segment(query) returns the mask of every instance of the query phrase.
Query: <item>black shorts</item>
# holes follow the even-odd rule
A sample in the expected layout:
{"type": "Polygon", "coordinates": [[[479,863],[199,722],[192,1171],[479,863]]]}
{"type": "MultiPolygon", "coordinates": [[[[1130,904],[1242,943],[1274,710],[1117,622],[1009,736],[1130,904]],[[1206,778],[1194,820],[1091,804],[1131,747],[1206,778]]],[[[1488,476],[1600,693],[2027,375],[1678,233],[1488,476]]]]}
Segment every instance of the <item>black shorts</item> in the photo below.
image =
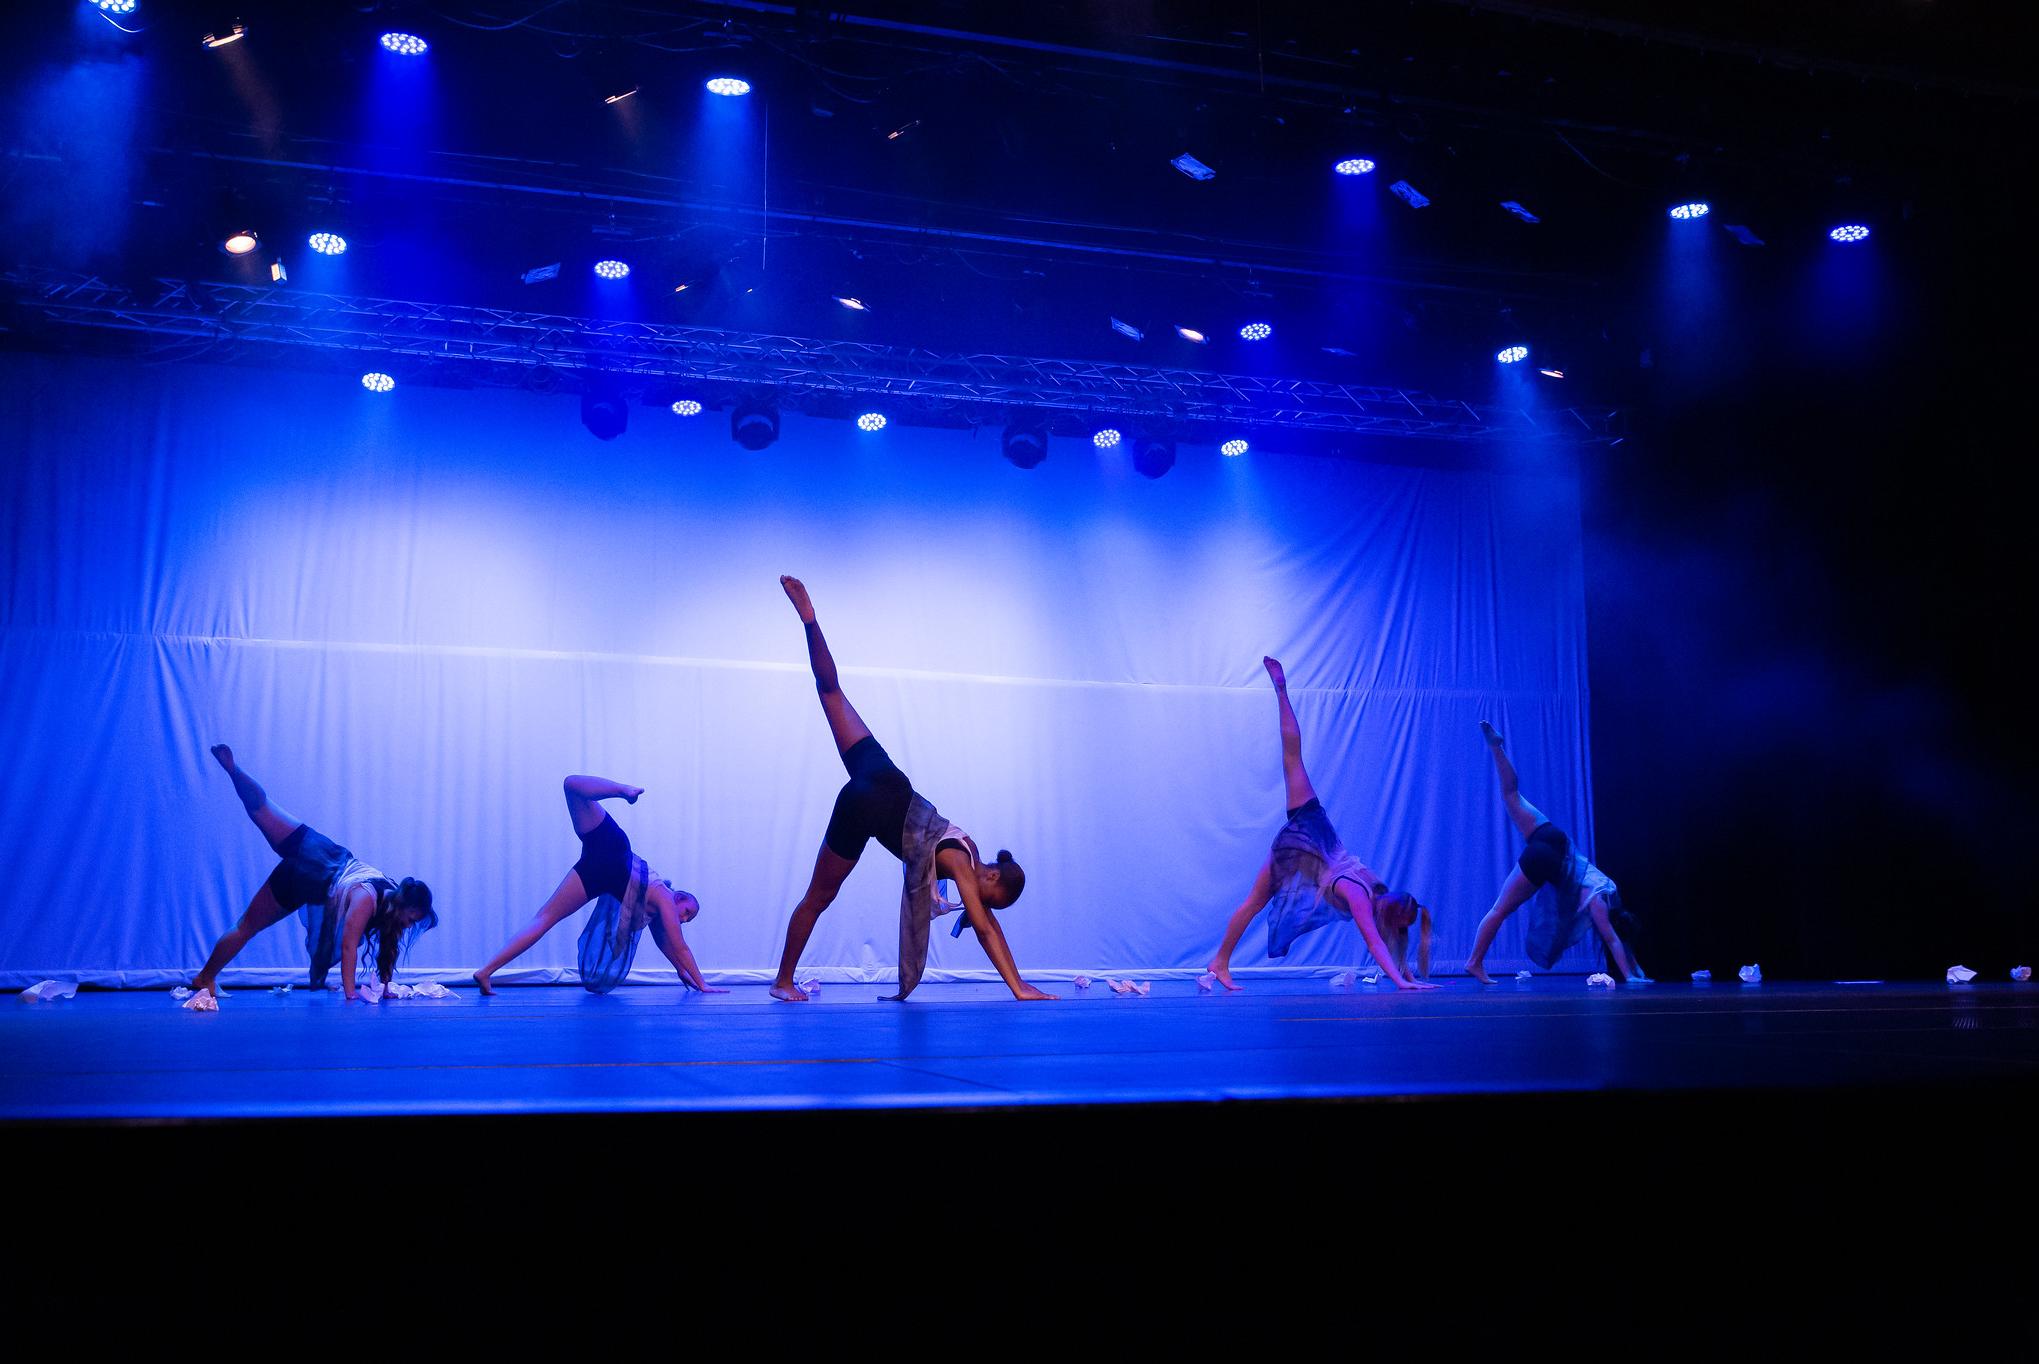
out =
{"type": "Polygon", "coordinates": [[[1518,861],[1518,867],[1533,886],[1540,887],[1563,876],[1571,860],[1571,849],[1568,836],[1553,824],[1547,821],[1536,827],[1529,836],[1525,848],[1518,861]]]}
{"type": "Polygon", "coordinates": [[[281,860],[265,883],[283,911],[293,911],[309,903],[322,902],[327,898],[336,877],[352,857],[351,852],[302,823],[276,848],[281,860]]]}
{"type": "Polygon", "coordinates": [[[582,855],[573,868],[590,897],[612,896],[621,900],[628,889],[632,851],[627,835],[605,810],[599,823],[594,829],[578,835],[582,845],[582,855]]]}
{"type": "Polygon", "coordinates": [[[891,760],[873,736],[866,736],[841,755],[850,778],[838,793],[824,839],[828,849],[846,860],[857,860],[867,840],[875,838],[894,856],[903,859],[903,824],[914,793],[910,781],[891,760]]]}

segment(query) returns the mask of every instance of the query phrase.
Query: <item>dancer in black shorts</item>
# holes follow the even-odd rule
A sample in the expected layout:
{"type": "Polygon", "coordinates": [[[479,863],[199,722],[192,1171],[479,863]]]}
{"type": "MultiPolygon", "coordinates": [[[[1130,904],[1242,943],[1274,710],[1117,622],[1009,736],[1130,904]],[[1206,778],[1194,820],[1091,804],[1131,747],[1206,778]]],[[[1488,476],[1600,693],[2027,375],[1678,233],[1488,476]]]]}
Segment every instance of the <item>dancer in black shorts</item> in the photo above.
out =
{"type": "Polygon", "coordinates": [[[216,994],[216,976],[255,935],[303,907],[311,957],[310,984],[322,989],[332,964],[340,964],[345,999],[356,1000],[356,961],[372,960],[384,986],[390,982],[401,951],[411,938],[437,924],[430,890],[422,881],[406,878],[399,883],[357,859],[352,853],[270,803],[265,790],[238,766],[229,747],[221,743],[210,750],[230,778],[251,820],[281,859],[235,927],[220,938],[190,989],[216,994]]]}
{"type": "MultiPolygon", "coordinates": [[[[1012,906],[1025,886],[1024,871],[1005,849],[989,865],[980,858],[974,841],[953,825],[932,826],[938,818],[924,800],[918,802],[927,817],[916,827],[910,818],[918,798],[909,780],[892,762],[840,690],[836,668],[817,623],[807,591],[797,579],[782,576],[780,583],[804,624],[811,666],[824,712],[849,778],[838,794],[807,892],[792,913],[780,967],[770,994],[789,1003],[808,999],[794,984],[799,958],[822,912],[833,902],[868,841],[873,838],[910,868],[921,843],[932,843],[933,876],[955,882],[969,920],[989,958],[1018,1000],[1053,999],[1022,981],[1001,928],[991,911],[1012,906]]],[[[919,963],[901,961],[901,998],[919,978],[919,963]]]]}
{"type": "Polygon", "coordinates": [[[597,802],[617,796],[634,805],[643,790],[594,776],[568,776],[562,784],[570,818],[581,845],[581,856],[537,913],[473,978],[483,995],[493,995],[492,975],[536,943],[550,928],[597,899],[609,914],[596,916],[601,926],[623,943],[620,951],[600,952],[587,934],[582,939],[583,984],[592,991],[605,994],[627,975],[638,931],[648,923],[656,943],[678,973],[682,984],[705,993],[727,993],[706,985],[680,927],[695,918],[701,908],[695,897],[654,874],[634,856],[628,836],[597,802]]]}
{"type": "Polygon", "coordinates": [[[1502,736],[1485,720],[1479,724],[1496,766],[1505,807],[1527,843],[1516,867],[1512,869],[1496,902],[1481,922],[1465,969],[1483,983],[1492,984],[1483,961],[1502,923],[1541,890],[1546,894],[1532,915],[1525,938],[1526,954],[1546,970],[1590,929],[1598,933],[1614,971],[1623,982],[1644,982],[1643,974],[1617,928],[1622,924],[1632,925],[1614,881],[1577,851],[1568,836],[1521,796],[1517,774],[1504,749],[1502,736]]]}

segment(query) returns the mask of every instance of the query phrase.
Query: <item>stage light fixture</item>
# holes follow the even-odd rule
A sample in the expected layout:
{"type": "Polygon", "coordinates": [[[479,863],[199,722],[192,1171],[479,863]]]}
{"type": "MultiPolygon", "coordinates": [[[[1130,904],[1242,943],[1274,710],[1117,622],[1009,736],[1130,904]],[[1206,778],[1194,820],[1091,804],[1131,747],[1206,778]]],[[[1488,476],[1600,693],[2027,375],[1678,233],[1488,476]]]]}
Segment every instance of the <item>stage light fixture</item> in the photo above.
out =
{"type": "Polygon", "coordinates": [[[103,13],[116,14],[128,14],[133,12],[137,5],[137,0],[91,0],[95,7],[103,13]]]}
{"type": "Polygon", "coordinates": [[[1693,221],[1707,216],[1711,210],[1710,202],[1702,201],[1690,201],[1673,206],[1668,210],[1669,218],[1680,221],[1693,221]]]}
{"type": "Polygon", "coordinates": [[[1400,180],[1391,185],[1391,191],[1403,200],[1413,209],[1419,209],[1429,205],[1430,200],[1408,181],[1400,180]]]}
{"type": "Polygon", "coordinates": [[[1144,339],[1144,331],[1130,323],[1121,320],[1115,317],[1110,317],[1109,322],[1111,329],[1119,334],[1137,342],[1144,339]]]}
{"type": "Polygon", "coordinates": [[[603,102],[607,105],[614,105],[640,92],[641,86],[634,85],[628,89],[605,97],[603,102]]]}
{"type": "Polygon", "coordinates": [[[1834,227],[1828,234],[1830,239],[1838,243],[1849,243],[1858,242],[1869,237],[1871,230],[1868,226],[1859,224],[1851,224],[1834,227]]]}
{"type": "Polygon", "coordinates": [[[1534,224],[1540,223],[1540,218],[1516,200],[1501,201],[1500,205],[1503,209],[1527,223],[1534,224]]]}
{"type": "Polygon", "coordinates": [[[369,372],[362,375],[361,384],[367,390],[373,393],[387,393],[394,388],[395,382],[392,376],[379,372],[369,372]]]}
{"type": "Polygon", "coordinates": [[[776,405],[768,401],[746,400],[733,408],[731,415],[731,436],[743,448],[754,452],[763,450],[776,441],[780,431],[780,417],[776,405]]]}
{"type": "Polygon", "coordinates": [[[1513,345],[1499,350],[1495,358],[1500,364],[1513,364],[1523,361],[1528,357],[1529,351],[1525,345],[1513,345]]]}
{"type": "Polygon", "coordinates": [[[1236,438],[1224,442],[1220,448],[1221,454],[1228,457],[1236,457],[1246,454],[1251,446],[1245,439],[1236,438]]]}
{"type": "Polygon", "coordinates": [[[1376,168],[1376,163],[1372,160],[1364,158],[1347,158],[1334,163],[1334,172],[1342,176],[1358,176],[1372,173],[1376,168]]]}
{"type": "Polygon", "coordinates": [[[310,235],[307,243],[310,249],[320,255],[335,256],[343,254],[347,251],[347,241],[337,234],[326,232],[317,232],[310,235]]]}
{"type": "Polygon", "coordinates": [[[886,427],[888,420],[884,414],[877,412],[866,412],[857,417],[856,424],[859,430],[869,433],[880,431],[886,427]]]}
{"type": "Polygon", "coordinates": [[[585,427],[597,438],[604,441],[614,440],[628,428],[629,402],[621,383],[611,376],[598,373],[590,376],[580,398],[580,417],[585,427]]]}
{"type": "Polygon", "coordinates": [[[1257,341],[1271,336],[1272,330],[1271,324],[1264,322],[1252,322],[1240,327],[1239,334],[1242,340],[1257,341]]]}
{"type": "Polygon", "coordinates": [[[246,25],[238,20],[228,28],[204,35],[201,41],[203,46],[209,49],[221,48],[244,38],[247,32],[246,25]]]}
{"type": "Polygon", "coordinates": [[[697,415],[703,411],[703,405],[700,401],[692,399],[682,399],[673,402],[670,409],[675,415],[683,417],[697,415]]]}
{"type": "Polygon", "coordinates": [[[747,95],[752,88],[747,81],[734,77],[718,77],[709,79],[706,83],[706,90],[719,96],[732,97],[747,95]]]}
{"type": "Polygon", "coordinates": [[[1182,338],[1193,343],[1201,345],[1208,343],[1208,337],[1201,331],[1188,327],[1178,325],[1175,329],[1182,338]]]}
{"type": "Polygon", "coordinates": [[[595,263],[593,270],[596,276],[605,280],[621,280],[630,274],[630,266],[621,260],[606,259],[595,263]]]}
{"type": "Polygon", "coordinates": [[[522,282],[528,285],[552,280],[558,277],[561,267],[559,262],[530,268],[521,275],[522,282]]]}
{"type": "Polygon", "coordinates": [[[230,234],[222,241],[221,248],[227,255],[244,256],[254,251],[259,244],[258,234],[252,230],[242,230],[230,234]]]}
{"type": "Polygon", "coordinates": [[[1539,373],[1547,377],[1555,379],[1563,379],[1565,376],[1563,369],[1553,368],[1540,368],[1539,373]]]}
{"type": "Polygon", "coordinates": [[[269,272],[272,282],[279,283],[288,282],[287,266],[280,258],[272,261],[269,272]]]}
{"type": "Polygon", "coordinates": [[[868,305],[858,298],[851,296],[834,296],[834,300],[842,307],[851,311],[864,312],[869,310],[868,305]]]}
{"type": "Polygon", "coordinates": [[[894,129],[886,134],[886,141],[897,141],[909,132],[920,125],[921,120],[915,119],[903,125],[894,129]]]}
{"type": "Polygon", "coordinates": [[[1024,469],[1036,468],[1047,456],[1048,432],[1045,420],[1037,415],[1029,413],[1012,419],[1003,431],[1001,438],[1001,452],[1004,458],[1017,467],[1024,469]]]}
{"type": "Polygon", "coordinates": [[[1179,171],[1193,180],[1208,181],[1215,177],[1215,171],[1190,154],[1186,152],[1171,159],[1170,164],[1179,171]]]}
{"type": "Polygon", "coordinates": [[[1121,444],[1122,434],[1117,428],[1105,427],[1097,430],[1093,433],[1092,440],[1094,446],[1099,449],[1109,449],[1121,444]]]}
{"type": "Polygon", "coordinates": [[[383,33],[380,38],[380,45],[387,51],[400,56],[414,56],[421,55],[427,51],[429,46],[426,40],[419,36],[404,32],[391,31],[383,33]]]}
{"type": "Polygon", "coordinates": [[[1142,437],[1134,444],[1133,465],[1138,472],[1150,479],[1158,479],[1171,470],[1176,462],[1176,444],[1174,440],[1150,434],[1142,437]]]}

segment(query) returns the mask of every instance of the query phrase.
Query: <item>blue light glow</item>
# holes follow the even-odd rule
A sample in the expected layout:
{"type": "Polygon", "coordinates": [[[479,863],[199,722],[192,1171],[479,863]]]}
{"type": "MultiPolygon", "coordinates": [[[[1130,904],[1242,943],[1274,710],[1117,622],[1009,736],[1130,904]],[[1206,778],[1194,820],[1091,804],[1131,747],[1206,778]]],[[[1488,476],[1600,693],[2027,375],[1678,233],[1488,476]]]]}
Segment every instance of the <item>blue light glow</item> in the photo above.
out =
{"type": "Polygon", "coordinates": [[[883,429],[887,424],[887,419],[882,413],[868,412],[857,417],[856,423],[859,429],[866,432],[875,432],[883,429]]]}
{"type": "Polygon", "coordinates": [[[116,14],[125,14],[132,13],[136,8],[137,0],[91,0],[101,12],[116,14]]]}
{"type": "Polygon", "coordinates": [[[393,377],[381,372],[370,372],[364,374],[361,379],[362,386],[369,391],[375,393],[387,393],[396,386],[393,377]]]}
{"type": "Polygon", "coordinates": [[[751,87],[747,81],[733,77],[717,77],[706,81],[706,89],[713,94],[729,97],[741,96],[750,93],[751,87]]]}
{"type": "Polygon", "coordinates": [[[1870,234],[1870,227],[1859,224],[1850,224],[1835,227],[1828,234],[1831,240],[1840,243],[1852,243],[1866,239],[1870,234]]]}
{"type": "Polygon", "coordinates": [[[332,256],[344,254],[347,249],[347,241],[337,234],[326,232],[316,232],[308,238],[308,247],[318,254],[332,256]]]}
{"type": "Polygon", "coordinates": [[[629,276],[630,266],[621,260],[606,259],[595,263],[593,270],[597,277],[606,280],[619,280],[629,276]]]}
{"type": "Polygon", "coordinates": [[[1525,360],[1529,354],[1529,350],[1526,346],[1517,345],[1504,348],[1497,353],[1495,358],[1500,364],[1514,364],[1525,360]]]}
{"type": "Polygon", "coordinates": [[[1208,339],[1205,333],[1190,327],[1182,326],[1177,326],[1176,330],[1182,338],[1196,344],[1207,344],[1208,339]]]}
{"type": "Polygon", "coordinates": [[[853,296],[835,296],[835,300],[839,305],[848,310],[861,312],[868,311],[868,306],[860,299],[853,296]]]}
{"type": "Polygon", "coordinates": [[[1245,454],[1250,449],[1249,444],[1245,439],[1234,439],[1224,442],[1220,448],[1222,456],[1235,457],[1245,454]]]}
{"type": "Polygon", "coordinates": [[[259,242],[257,234],[251,230],[243,230],[231,234],[222,241],[222,250],[231,255],[245,255],[255,250],[259,242]]]}
{"type": "Polygon", "coordinates": [[[671,411],[676,415],[684,417],[697,415],[703,411],[703,404],[697,400],[689,399],[682,399],[671,403],[671,411]]]}
{"type": "Polygon", "coordinates": [[[1355,176],[1368,174],[1376,170],[1376,162],[1365,158],[1348,158],[1337,162],[1334,166],[1334,170],[1337,174],[1345,176],[1355,176]]]}
{"type": "Polygon", "coordinates": [[[1116,446],[1122,441],[1122,435],[1120,431],[1114,428],[1107,427],[1098,430],[1094,433],[1092,438],[1094,446],[1100,449],[1108,449],[1116,446]]]}
{"type": "Polygon", "coordinates": [[[1710,214],[1710,204],[1704,201],[1694,201],[1676,205],[1670,208],[1668,212],[1671,219],[1683,221],[1697,220],[1710,214]]]}
{"type": "Polygon", "coordinates": [[[1264,322],[1252,322],[1241,327],[1239,333],[1241,338],[1248,341],[1256,341],[1269,337],[1272,332],[1271,324],[1264,322]]]}
{"type": "Polygon", "coordinates": [[[380,38],[380,45],[386,50],[399,56],[412,56],[421,55],[427,51],[429,46],[425,39],[413,34],[395,31],[383,33],[380,38]]]}

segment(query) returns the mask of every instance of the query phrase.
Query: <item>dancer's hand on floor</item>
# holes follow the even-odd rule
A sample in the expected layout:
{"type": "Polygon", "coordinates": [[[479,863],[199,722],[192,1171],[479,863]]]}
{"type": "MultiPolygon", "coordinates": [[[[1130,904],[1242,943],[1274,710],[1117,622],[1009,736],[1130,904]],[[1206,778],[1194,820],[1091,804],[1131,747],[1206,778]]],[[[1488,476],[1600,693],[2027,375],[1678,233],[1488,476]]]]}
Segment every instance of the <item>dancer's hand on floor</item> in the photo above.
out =
{"type": "Polygon", "coordinates": [[[1023,983],[1022,988],[1014,994],[1017,1001],[1051,1001],[1058,998],[1023,983]]]}

